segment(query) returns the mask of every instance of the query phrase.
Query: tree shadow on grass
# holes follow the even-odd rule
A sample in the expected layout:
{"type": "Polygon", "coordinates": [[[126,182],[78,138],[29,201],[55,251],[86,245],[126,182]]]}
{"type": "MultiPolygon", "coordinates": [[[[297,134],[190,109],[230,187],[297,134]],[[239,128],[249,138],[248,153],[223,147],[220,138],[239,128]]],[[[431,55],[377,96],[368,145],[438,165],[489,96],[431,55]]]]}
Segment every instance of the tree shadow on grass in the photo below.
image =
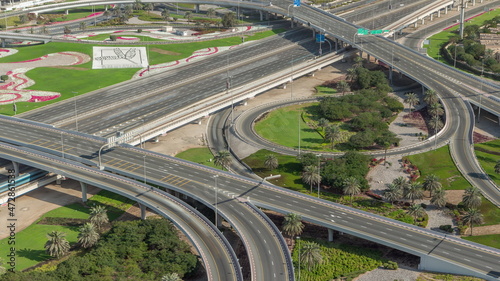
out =
{"type": "Polygon", "coordinates": [[[294,175],[300,175],[301,169],[302,167],[300,163],[289,162],[281,165],[280,166],[280,171],[294,175]]]}
{"type": "Polygon", "coordinates": [[[28,259],[31,260],[39,262],[44,261],[50,258],[50,256],[43,250],[38,250],[30,249],[24,248],[26,249],[21,249],[17,251],[17,255],[20,257],[23,257],[28,259]]]}

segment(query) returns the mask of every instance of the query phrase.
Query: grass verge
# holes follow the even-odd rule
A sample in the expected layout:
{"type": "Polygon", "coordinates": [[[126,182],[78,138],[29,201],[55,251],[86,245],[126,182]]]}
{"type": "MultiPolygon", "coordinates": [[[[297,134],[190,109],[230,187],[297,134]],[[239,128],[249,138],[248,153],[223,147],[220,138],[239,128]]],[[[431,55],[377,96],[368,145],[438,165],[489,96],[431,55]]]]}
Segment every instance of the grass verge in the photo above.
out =
{"type": "Polygon", "coordinates": [[[478,243],[484,245],[500,249],[500,235],[496,234],[492,234],[492,235],[469,236],[463,236],[462,238],[466,240],[478,243]]]}
{"type": "Polygon", "coordinates": [[[220,166],[216,166],[213,161],[214,156],[211,152],[207,147],[202,147],[200,148],[192,148],[179,153],[174,156],[185,160],[186,160],[190,161],[207,166],[219,169],[221,169],[221,167],[220,166]]]}

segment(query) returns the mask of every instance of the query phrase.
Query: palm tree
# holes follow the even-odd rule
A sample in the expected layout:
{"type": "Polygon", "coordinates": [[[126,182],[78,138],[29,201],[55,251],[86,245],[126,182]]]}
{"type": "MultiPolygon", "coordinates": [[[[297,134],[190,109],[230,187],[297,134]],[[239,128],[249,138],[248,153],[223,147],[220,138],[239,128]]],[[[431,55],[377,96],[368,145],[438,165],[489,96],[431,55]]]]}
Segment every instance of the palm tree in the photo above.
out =
{"type": "Polygon", "coordinates": [[[79,28],[80,26],[80,30],[84,31],[86,28],[86,24],[87,26],[86,22],[80,22],[79,28]]]}
{"type": "Polygon", "coordinates": [[[412,108],[419,103],[419,99],[417,95],[416,94],[412,92],[409,92],[405,94],[405,98],[404,102],[408,104],[409,104],[410,109],[410,113],[411,113],[413,109],[412,108]]]}
{"type": "Polygon", "coordinates": [[[325,138],[327,138],[331,143],[331,149],[333,149],[335,144],[335,142],[339,141],[341,137],[341,134],[340,129],[338,125],[334,126],[327,126],[325,129],[325,138]]]}
{"type": "Polygon", "coordinates": [[[500,160],[497,160],[497,162],[494,167],[494,169],[495,173],[500,174],[500,160]]]}
{"type": "Polygon", "coordinates": [[[190,11],[186,11],[184,17],[185,18],[186,18],[189,23],[192,18],[192,12],[190,11]]]}
{"type": "Polygon", "coordinates": [[[415,199],[422,199],[424,195],[423,192],[422,185],[419,183],[415,183],[417,182],[408,184],[403,192],[404,195],[403,196],[405,199],[410,200],[412,201],[412,205],[414,203],[415,199]]]}
{"type": "Polygon", "coordinates": [[[337,90],[342,93],[342,95],[346,94],[344,93],[350,91],[350,89],[349,84],[344,80],[342,80],[337,83],[337,90]]]}
{"type": "Polygon", "coordinates": [[[431,116],[442,116],[444,114],[444,110],[441,104],[439,103],[434,103],[427,106],[428,110],[428,111],[431,116]]]}
{"type": "Polygon", "coordinates": [[[305,166],[303,171],[302,174],[302,181],[306,183],[306,184],[310,184],[310,189],[312,193],[312,186],[317,184],[321,182],[321,176],[318,171],[318,167],[316,165],[313,165],[309,166],[305,166]]]}
{"type": "Polygon", "coordinates": [[[168,9],[163,9],[161,13],[162,18],[167,22],[169,21],[170,17],[170,13],[168,9]]]}
{"type": "Polygon", "coordinates": [[[325,129],[329,124],[329,120],[325,118],[320,118],[318,121],[318,127],[321,127],[322,133],[324,133],[325,129]]]}
{"type": "Polygon", "coordinates": [[[308,242],[304,242],[300,250],[300,254],[299,258],[302,264],[306,265],[309,271],[313,266],[317,264],[322,263],[322,258],[320,246],[316,243],[307,241],[308,242]]]}
{"type": "Polygon", "coordinates": [[[462,217],[464,224],[469,224],[471,229],[471,234],[469,235],[473,236],[472,235],[473,224],[482,224],[483,222],[483,217],[479,210],[472,208],[474,209],[469,209],[466,214],[462,217]]]}
{"type": "Polygon", "coordinates": [[[355,68],[349,68],[348,70],[347,68],[347,72],[346,79],[348,80],[352,83],[357,77],[357,73],[355,68]]]}
{"type": "Polygon", "coordinates": [[[214,164],[223,168],[228,166],[231,162],[231,159],[229,151],[225,150],[221,150],[214,158],[214,164]]]}
{"type": "Polygon", "coordinates": [[[354,58],[354,61],[353,68],[355,68],[355,69],[363,66],[363,58],[362,58],[358,56],[354,58]]]}
{"type": "Polygon", "coordinates": [[[441,119],[441,117],[437,116],[433,116],[429,122],[429,125],[432,130],[433,130],[434,134],[437,134],[438,131],[443,128],[444,125],[441,119]]]}
{"type": "Polygon", "coordinates": [[[266,154],[266,158],[264,164],[267,169],[272,170],[276,169],[278,166],[278,160],[275,155],[271,154],[267,155],[266,154]]]}
{"type": "Polygon", "coordinates": [[[162,281],[182,281],[182,280],[177,273],[169,273],[165,275],[164,275],[161,280],[162,281]]]}
{"type": "Polygon", "coordinates": [[[388,188],[384,190],[384,195],[385,199],[392,203],[397,200],[401,199],[403,192],[402,194],[402,189],[398,186],[392,183],[390,184],[388,184],[388,188]]]}
{"type": "Polygon", "coordinates": [[[47,238],[50,239],[46,242],[45,247],[46,251],[50,256],[58,258],[68,253],[70,248],[69,242],[64,238],[66,235],[65,233],[58,231],[51,231],[53,232],[47,234],[47,238]]]}
{"type": "Polygon", "coordinates": [[[111,17],[112,12],[108,9],[104,11],[103,16],[107,19],[109,19],[110,15],[111,17]]]}
{"type": "Polygon", "coordinates": [[[393,184],[398,188],[401,190],[407,189],[406,188],[408,184],[407,180],[402,176],[399,176],[399,177],[393,180],[392,184],[393,184]]]}
{"type": "Polygon", "coordinates": [[[137,11],[137,10],[141,10],[143,7],[143,3],[142,5],[141,0],[136,0],[133,5],[133,9],[137,11]]]}
{"type": "Polygon", "coordinates": [[[430,105],[431,104],[438,103],[439,99],[439,98],[436,92],[435,91],[430,89],[431,90],[427,90],[424,94],[424,98],[423,99],[426,103],[430,105]]]}
{"type": "Polygon", "coordinates": [[[93,224],[100,230],[103,225],[109,222],[109,219],[107,215],[107,211],[105,207],[101,205],[98,205],[90,208],[90,222],[93,224]]]}
{"type": "Polygon", "coordinates": [[[481,194],[478,188],[476,187],[470,187],[465,190],[465,192],[462,197],[462,201],[465,207],[469,209],[476,209],[480,207],[482,202],[481,194]]]}
{"type": "MultiPolygon", "coordinates": [[[[130,16],[133,13],[134,9],[131,5],[126,5],[125,8],[124,12],[122,13],[121,9],[117,9],[116,12],[116,16],[120,18],[121,17],[122,17],[124,13],[126,16],[130,16]]],[[[142,6],[139,6],[141,7],[135,10],[141,10],[142,8],[142,6]]]]}
{"type": "Polygon", "coordinates": [[[446,199],[445,195],[446,195],[445,191],[441,188],[436,190],[435,191],[430,201],[430,202],[440,208],[443,208],[446,204],[446,199]]]}
{"type": "Polygon", "coordinates": [[[352,205],[353,197],[353,196],[360,193],[361,191],[359,181],[354,177],[349,177],[344,181],[343,186],[343,192],[346,196],[347,195],[351,196],[351,203],[352,205]]]}
{"type": "Polygon", "coordinates": [[[284,220],[282,226],[282,230],[284,233],[290,237],[293,237],[302,233],[304,226],[304,225],[301,220],[302,220],[301,216],[297,214],[293,213],[288,213],[284,218],[284,220]]]}
{"type": "Polygon", "coordinates": [[[154,7],[153,3],[148,3],[144,6],[144,10],[146,10],[149,16],[150,12],[154,9],[154,7]]]}
{"type": "Polygon", "coordinates": [[[441,188],[442,188],[442,184],[438,181],[441,179],[434,174],[430,174],[424,178],[423,186],[424,190],[430,191],[430,197],[432,197],[432,192],[441,188]]]}
{"type": "Polygon", "coordinates": [[[413,217],[416,222],[417,220],[417,219],[422,217],[425,215],[425,211],[421,205],[422,204],[414,204],[410,206],[407,212],[408,214],[409,215],[413,217]]]}
{"type": "Polygon", "coordinates": [[[213,8],[209,8],[207,11],[207,15],[210,19],[211,18],[215,17],[216,13],[215,9],[213,8]]]}
{"type": "Polygon", "coordinates": [[[85,223],[84,225],[79,228],[80,233],[78,235],[78,243],[84,248],[89,248],[96,244],[98,242],[99,238],[99,234],[95,229],[94,225],[91,223],[85,223]]]}

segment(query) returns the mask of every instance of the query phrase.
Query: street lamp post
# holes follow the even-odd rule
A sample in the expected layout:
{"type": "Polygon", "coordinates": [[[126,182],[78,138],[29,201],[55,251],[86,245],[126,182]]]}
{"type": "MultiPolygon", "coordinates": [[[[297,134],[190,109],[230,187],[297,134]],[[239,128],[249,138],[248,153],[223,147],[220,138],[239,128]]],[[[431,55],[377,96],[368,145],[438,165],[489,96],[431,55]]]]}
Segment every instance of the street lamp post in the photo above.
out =
{"type": "Polygon", "coordinates": [[[479,102],[480,104],[478,108],[478,123],[480,122],[480,118],[482,102],[482,96],[483,80],[484,63],[484,59],[482,59],[482,63],[481,78],[481,83],[480,92],[479,94],[480,100],[479,102]]]}
{"type": "Polygon", "coordinates": [[[321,156],[323,155],[319,154],[317,155],[318,157],[318,178],[319,176],[317,184],[318,194],[318,198],[320,198],[320,184],[321,180],[320,169],[321,156]]]}
{"type": "Polygon", "coordinates": [[[213,177],[215,181],[215,226],[218,227],[218,192],[217,181],[218,175],[214,175],[213,177]]]}
{"type": "MultiPolygon", "coordinates": [[[[300,270],[301,272],[300,259],[300,244],[298,247],[298,262],[299,260],[298,270],[299,274],[298,272],[298,281],[300,281],[301,275],[300,270]]],[[[297,236],[297,240],[300,241],[300,236],[297,236]]],[[[299,244],[298,242],[297,244],[299,244]]]]}
{"type": "Polygon", "coordinates": [[[78,92],[72,92],[74,97],[74,101],[75,117],[75,121],[76,131],[78,131],[78,120],[77,109],[76,94],[78,94],[78,92]]]}
{"type": "Polygon", "coordinates": [[[61,151],[63,160],[65,158],[64,153],[64,144],[63,137],[63,133],[61,130],[61,151]]]}

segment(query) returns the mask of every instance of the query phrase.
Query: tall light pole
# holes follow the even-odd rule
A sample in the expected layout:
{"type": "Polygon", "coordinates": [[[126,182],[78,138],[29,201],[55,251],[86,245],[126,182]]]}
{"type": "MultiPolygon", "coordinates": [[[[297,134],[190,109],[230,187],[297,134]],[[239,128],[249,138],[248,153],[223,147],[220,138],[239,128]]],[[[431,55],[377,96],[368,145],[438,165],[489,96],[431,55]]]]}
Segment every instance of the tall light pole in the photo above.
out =
{"type": "MultiPolygon", "coordinates": [[[[298,275],[298,281],[300,281],[301,276],[300,271],[301,271],[300,262],[300,245],[298,245],[298,259],[299,263],[298,270],[299,274],[298,275]]],[[[300,236],[297,236],[297,240],[300,241],[300,236]]],[[[299,244],[298,242],[297,244],[299,244]]]]}
{"type": "Polygon", "coordinates": [[[147,180],[146,169],[146,155],[143,155],[143,160],[144,176],[144,184],[147,184],[147,180]]]}
{"type": "Polygon", "coordinates": [[[323,155],[319,154],[317,155],[318,159],[318,180],[317,184],[318,194],[318,198],[320,198],[320,184],[321,180],[320,169],[321,156],[323,155]]]}
{"type": "Polygon", "coordinates": [[[77,109],[76,94],[78,94],[78,92],[72,92],[74,97],[74,101],[75,117],[75,121],[76,131],[78,131],[78,120],[77,109]]]}
{"type": "Polygon", "coordinates": [[[63,137],[63,133],[61,130],[61,151],[63,160],[65,158],[64,153],[64,142],[63,137]]]}
{"type": "Polygon", "coordinates": [[[216,229],[218,226],[218,192],[217,181],[218,175],[214,175],[213,177],[215,181],[215,223],[216,229]]]}
{"type": "Polygon", "coordinates": [[[482,102],[482,96],[483,80],[484,63],[484,57],[482,60],[481,81],[481,84],[479,96],[480,98],[480,104],[478,108],[478,124],[480,121],[480,117],[482,102]]]}

